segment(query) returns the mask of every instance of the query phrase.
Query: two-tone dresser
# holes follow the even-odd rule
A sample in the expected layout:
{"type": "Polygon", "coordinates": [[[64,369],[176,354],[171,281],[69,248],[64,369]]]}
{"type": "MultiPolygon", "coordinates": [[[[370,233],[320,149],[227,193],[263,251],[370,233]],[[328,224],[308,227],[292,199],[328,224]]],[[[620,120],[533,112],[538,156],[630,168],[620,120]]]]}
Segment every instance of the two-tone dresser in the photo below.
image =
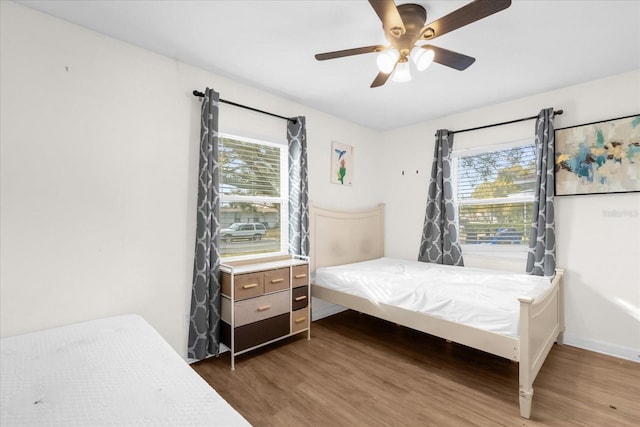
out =
{"type": "Polygon", "coordinates": [[[309,262],[307,257],[295,256],[283,256],[251,261],[245,261],[221,264],[221,287],[222,291],[221,306],[221,342],[229,348],[231,353],[231,369],[235,369],[235,356],[255,349],[278,340],[306,331],[310,340],[310,311],[309,262]]]}

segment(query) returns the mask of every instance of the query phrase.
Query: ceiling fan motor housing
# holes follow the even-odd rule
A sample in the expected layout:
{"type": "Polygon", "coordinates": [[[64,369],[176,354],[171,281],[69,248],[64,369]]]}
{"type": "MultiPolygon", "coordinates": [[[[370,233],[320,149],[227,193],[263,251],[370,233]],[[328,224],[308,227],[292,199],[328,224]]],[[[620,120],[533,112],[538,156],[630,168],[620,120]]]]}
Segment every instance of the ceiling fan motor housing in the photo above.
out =
{"type": "Polygon", "coordinates": [[[400,52],[400,58],[405,59],[419,38],[420,40],[421,31],[426,23],[427,15],[425,8],[417,4],[404,4],[396,6],[406,29],[404,34],[398,37],[394,35],[394,30],[385,28],[385,36],[391,46],[400,52]]]}

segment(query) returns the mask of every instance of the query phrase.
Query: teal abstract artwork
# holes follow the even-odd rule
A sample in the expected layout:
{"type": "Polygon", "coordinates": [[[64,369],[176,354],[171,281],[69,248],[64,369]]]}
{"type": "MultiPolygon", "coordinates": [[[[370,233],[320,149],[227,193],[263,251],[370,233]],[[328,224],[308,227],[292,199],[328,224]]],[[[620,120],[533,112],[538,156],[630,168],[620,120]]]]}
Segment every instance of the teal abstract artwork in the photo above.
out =
{"type": "Polygon", "coordinates": [[[555,131],[556,179],[556,195],[596,194],[640,191],[640,114],[617,119],[560,129],[555,131]]]}

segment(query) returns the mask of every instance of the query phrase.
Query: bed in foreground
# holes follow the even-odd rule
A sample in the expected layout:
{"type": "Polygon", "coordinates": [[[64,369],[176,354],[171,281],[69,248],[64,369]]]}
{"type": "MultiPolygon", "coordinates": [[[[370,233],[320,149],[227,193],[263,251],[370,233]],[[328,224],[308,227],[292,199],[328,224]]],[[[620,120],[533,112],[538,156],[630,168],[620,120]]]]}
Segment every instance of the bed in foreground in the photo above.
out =
{"type": "Polygon", "coordinates": [[[143,318],[137,315],[126,315],[90,321],[2,339],[0,343],[0,425],[8,426],[249,426],[248,422],[196,373],[143,318]]]}
{"type": "MultiPolygon", "coordinates": [[[[561,344],[564,329],[562,279],[563,271],[557,268],[555,276],[544,284],[544,279],[510,273],[490,272],[504,276],[499,279],[513,284],[514,289],[509,290],[511,297],[497,293],[483,296],[488,301],[498,298],[507,301],[492,313],[486,311],[469,315],[469,307],[446,293],[446,286],[440,286],[437,291],[416,289],[411,286],[420,281],[414,269],[435,268],[430,274],[439,282],[445,282],[444,275],[453,271],[460,283],[468,279],[469,269],[481,274],[480,270],[461,267],[426,266],[419,262],[384,259],[384,214],[382,205],[370,210],[345,212],[311,207],[311,242],[312,296],[333,303],[518,362],[519,366],[519,388],[520,416],[530,418],[533,392],[533,382],[555,341],[561,344]],[[390,290],[377,287],[376,282],[393,282],[400,288],[390,290]],[[421,308],[427,305],[444,307],[450,313],[434,312],[421,308]],[[507,300],[512,297],[511,312],[499,318],[496,313],[510,305],[507,300]],[[337,283],[332,275],[335,271],[347,279],[337,283]],[[531,282],[531,287],[517,287],[518,281],[531,282]],[[440,302],[435,303],[424,296],[433,293],[440,302]],[[451,308],[463,305],[463,310],[457,312],[451,308]],[[514,297],[518,289],[522,289],[524,294],[514,297]],[[363,270],[368,270],[369,276],[363,276],[363,270]],[[394,277],[405,277],[399,283],[394,277]]],[[[480,277],[479,283],[494,283],[495,276],[480,277]]],[[[480,298],[467,298],[469,303],[480,298]]]]}

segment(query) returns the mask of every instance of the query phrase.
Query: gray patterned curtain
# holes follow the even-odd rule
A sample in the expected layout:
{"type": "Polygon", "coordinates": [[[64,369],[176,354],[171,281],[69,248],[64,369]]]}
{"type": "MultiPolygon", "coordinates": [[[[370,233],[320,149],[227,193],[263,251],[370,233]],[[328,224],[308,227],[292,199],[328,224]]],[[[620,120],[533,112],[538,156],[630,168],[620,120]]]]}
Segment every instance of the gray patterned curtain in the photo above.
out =
{"type": "Polygon", "coordinates": [[[294,254],[308,256],[310,247],[309,238],[309,210],[308,187],[307,145],[306,136],[306,122],[305,117],[300,116],[294,121],[289,120],[287,126],[287,135],[289,155],[289,253],[294,254]]]}
{"type": "Polygon", "coordinates": [[[554,147],[554,130],[553,121],[554,113],[553,108],[542,109],[536,121],[536,134],[535,138],[536,154],[536,186],[533,210],[533,220],[530,235],[526,270],[527,274],[550,276],[554,275],[555,265],[555,250],[556,252],[554,207],[555,185],[554,164],[555,160],[554,147]]]}
{"type": "Polygon", "coordinates": [[[198,183],[197,226],[189,329],[188,358],[200,360],[212,355],[217,356],[219,352],[220,312],[220,292],[219,211],[218,119],[219,107],[219,94],[212,89],[207,88],[203,99],[201,113],[200,153],[198,183]]]}
{"type": "Polygon", "coordinates": [[[446,130],[437,130],[434,153],[434,157],[429,188],[425,219],[418,258],[418,261],[460,266],[464,266],[459,240],[455,206],[453,197],[452,174],[452,167],[450,154],[453,143],[453,132],[446,130]]]}

